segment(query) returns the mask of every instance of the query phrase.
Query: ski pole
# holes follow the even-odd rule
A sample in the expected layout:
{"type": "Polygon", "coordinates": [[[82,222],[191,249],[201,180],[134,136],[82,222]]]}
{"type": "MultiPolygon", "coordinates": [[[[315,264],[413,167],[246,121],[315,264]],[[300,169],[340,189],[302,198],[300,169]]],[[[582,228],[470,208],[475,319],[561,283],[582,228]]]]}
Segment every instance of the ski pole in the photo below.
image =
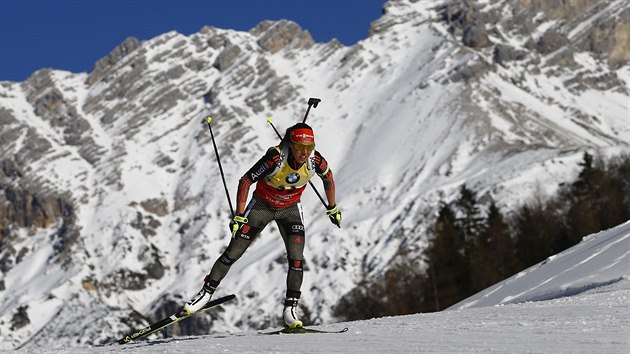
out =
{"type": "MultiPolygon", "coordinates": [[[[308,182],[314,191],[325,208],[328,209],[327,203],[326,203],[321,195],[311,181],[308,182]]],[[[282,137],[272,122],[272,121],[271,117],[267,117],[267,121],[271,126],[279,138],[282,139],[282,137]]],[[[310,109],[310,104],[309,107],[310,109]]],[[[308,115],[308,110],[307,113],[308,115]]]]}
{"type": "Polygon", "coordinates": [[[234,211],[227,186],[219,155],[216,143],[214,137],[213,132],[211,127],[212,117],[208,116],[207,119],[208,128],[209,128],[214,148],[222,179],[225,190],[229,205],[232,217],[236,216],[235,215],[234,211]]]}
{"type": "MultiPolygon", "coordinates": [[[[322,99],[310,97],[308,101],[308,107],[304,117],[302,123],[305,123],[311,108],[311,106],[316,109],[320,101],[322,99]]],[[[328,208],[327,204],[316,188],[312,183],[310,180],[309,183],[312,188],[325,208],[328,208]]],[[[274,130],[280,138],[280,135],[276,129],[273,125],[271,121],[269,123],[271,124],[274,130]]]]}

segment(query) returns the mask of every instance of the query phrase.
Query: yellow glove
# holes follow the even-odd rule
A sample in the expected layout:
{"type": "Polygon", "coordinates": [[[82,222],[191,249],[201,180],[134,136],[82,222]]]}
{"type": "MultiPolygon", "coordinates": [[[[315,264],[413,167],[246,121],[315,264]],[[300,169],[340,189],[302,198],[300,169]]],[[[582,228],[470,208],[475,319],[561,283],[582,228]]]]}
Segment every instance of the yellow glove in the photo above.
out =
{"type": "Polygon", "coordinates": [[[337,205],[333,205],[335,206],[328,206],[325,214],[328,216],[332,223],[339,227],[340,228],[342,218],[341,215],[339,208],[337,205]]]}

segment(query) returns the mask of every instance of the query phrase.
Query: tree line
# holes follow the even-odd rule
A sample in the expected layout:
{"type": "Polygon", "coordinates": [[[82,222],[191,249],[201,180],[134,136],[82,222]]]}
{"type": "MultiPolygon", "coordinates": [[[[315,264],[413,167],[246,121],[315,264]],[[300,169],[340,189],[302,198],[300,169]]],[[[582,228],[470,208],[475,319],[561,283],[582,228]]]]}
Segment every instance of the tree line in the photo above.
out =
{"type": "Polygon", "coordinates": [[[441,202],[436,220],[433,225],[429,245],[423,252],[421,262],[406,255],[399,256],[387,272],[376,279],[366,280],[341,299],[335,308],[334,315],[342,320],[350,320],[442,310],[478,292],[578,243],[584,236],[616,226],[630,219],[630,155],[623,155],[606,160],[584,153],[577,180],[562,184],[555,195],[545,198],[538,196],[531,201],[518,207],[507,216],[497,207],[497,202],[491,198],[483,204],[476,192],[464,185],[460,187],[458,199],[450,203],[441,202]]]}

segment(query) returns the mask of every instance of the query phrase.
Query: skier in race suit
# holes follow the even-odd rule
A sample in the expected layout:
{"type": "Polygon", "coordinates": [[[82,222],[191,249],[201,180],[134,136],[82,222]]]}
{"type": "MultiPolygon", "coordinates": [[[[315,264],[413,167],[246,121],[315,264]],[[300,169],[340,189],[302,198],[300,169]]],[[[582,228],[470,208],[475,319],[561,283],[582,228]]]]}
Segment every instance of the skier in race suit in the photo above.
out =
{"type": "Polygon", "coordinates": [[[298,123],[288,129],[279,146],[269,148],[264,156],[253,165],[239,180],[236,213],[229,225],[232,232],[232,237],[226,250],[216,261],[210,273],[205,276],[203,288],[183,307],[186,312],[193,313],[199,310],[211,299],[212,295],[233,264],[240,258],[255,238],[269,222],[276,221],[286,248],[288,261],[287,287],[283,313],[285,325],[292,328],[303,326],[296,313],[297,304],[300,298],[303,275],[305,232],[300,198],[310,179],[316,174],[322,179],[328,204],[326,214],[332,223],[340,227],[341,221],[341,214],[335,200],[335,185],[332,172],[328,166],[327,162],[316,149],[313,129],[305,123],[298,123]],[[249,189],[252,184],[257,184],[252,199],[246,205],[249,189]]]}

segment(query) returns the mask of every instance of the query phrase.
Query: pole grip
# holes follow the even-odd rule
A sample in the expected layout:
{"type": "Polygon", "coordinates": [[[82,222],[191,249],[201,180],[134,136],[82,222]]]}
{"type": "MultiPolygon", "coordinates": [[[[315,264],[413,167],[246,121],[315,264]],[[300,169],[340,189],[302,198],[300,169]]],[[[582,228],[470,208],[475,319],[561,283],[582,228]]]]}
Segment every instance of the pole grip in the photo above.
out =
{"type": "Polygon", "coordinates": [[[306,121],[311,108],[311,106],[315,108],[317,108],[318,105],[321,100],[322,99],[310,97],[308,101],[308,107],[304,117],[302,123],[305,123],[306,121]]]}

